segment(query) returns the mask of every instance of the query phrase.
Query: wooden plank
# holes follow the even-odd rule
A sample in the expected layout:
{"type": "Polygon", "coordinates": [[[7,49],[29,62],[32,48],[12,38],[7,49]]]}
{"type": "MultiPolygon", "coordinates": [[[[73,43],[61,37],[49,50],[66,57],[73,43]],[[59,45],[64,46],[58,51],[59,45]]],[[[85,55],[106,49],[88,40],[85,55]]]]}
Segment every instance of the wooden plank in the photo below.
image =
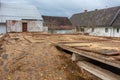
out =
{"type": "Polygon", "coordinates": [[[71,48],[71,47],[59,44],[55,45],[61,48],[72,52],[80,55],[94,60],[107,64],[111,66],[115,66],[114,67],[120,68],[120,61],[114,60],[113,58],[111,59],[112,58],[104,55],[98,54],[96,54],[92,52],[88,52],[80,50],[73,48],[71,48]]]}
{"type": "Polygon", "coordinates": [[[117,55],[120,53],[116,50],[104,49],[95,49],[87,47],[74,47],[74,48],[85,51],[90,52],[101,54],[110,56],[117,55]]]}
{"type": "Polygon", "coordinates": [[[120,61],[120,55],[116,56],[113,56],[113,58],[120,61]]]}
{"type": "Polygon", "coordinates": [[[99,67],[88,62],[84,61],[80,61],[76,64],[81,68],[82,68],[87,71],[100,78],[100,79],[107,80],[120,80],[120,75],[115,74],[109,71],[99,67]]]}

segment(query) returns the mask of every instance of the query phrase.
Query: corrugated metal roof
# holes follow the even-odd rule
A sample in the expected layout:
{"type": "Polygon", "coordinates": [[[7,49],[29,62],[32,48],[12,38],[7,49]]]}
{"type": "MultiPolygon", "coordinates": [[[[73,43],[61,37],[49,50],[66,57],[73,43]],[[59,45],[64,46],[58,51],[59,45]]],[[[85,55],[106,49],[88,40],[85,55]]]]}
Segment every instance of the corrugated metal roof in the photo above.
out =
{"type": "Polygon", "coordinates": [[[0,15],[1,19],[0,17],[0,22],[6,22],[6,20],[14,20],[29,19],[35,19],[42,20],[42,18],[39,12],[36,7],[32,5],[28,5],[14,4],[8,3],[10,4],[6,3],[2,3],[1,6],[0,11],[0,15]]]}

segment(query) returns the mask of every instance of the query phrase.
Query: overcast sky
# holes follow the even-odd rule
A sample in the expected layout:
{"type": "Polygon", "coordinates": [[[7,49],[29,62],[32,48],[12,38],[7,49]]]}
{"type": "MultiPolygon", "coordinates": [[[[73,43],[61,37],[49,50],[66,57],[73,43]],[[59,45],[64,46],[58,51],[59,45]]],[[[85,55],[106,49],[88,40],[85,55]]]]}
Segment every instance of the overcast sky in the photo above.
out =
{"type": "Polygon", "coordinates": [[[27,4],[31,4],[36,6],[39,10],[42,15],[57,16],[65,16],[70,17],[75,13],[79,13],[85,11],[83,10],[88,10],[88,11],[92,10],[105,8],[117,6],[120,6],[120,0],[1,0],[2,2],[7,3],[14,3],[27,4]]]}

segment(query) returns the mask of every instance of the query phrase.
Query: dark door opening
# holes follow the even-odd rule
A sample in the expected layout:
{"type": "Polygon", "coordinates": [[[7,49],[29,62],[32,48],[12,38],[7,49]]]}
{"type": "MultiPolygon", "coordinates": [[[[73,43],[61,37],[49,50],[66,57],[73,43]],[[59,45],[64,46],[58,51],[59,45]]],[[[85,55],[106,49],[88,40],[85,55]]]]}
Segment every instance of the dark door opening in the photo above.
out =
{"type": "Polygon", "coordinates": [[[27,32],[27,23],[22,23],[22,32],[27,32]]]}

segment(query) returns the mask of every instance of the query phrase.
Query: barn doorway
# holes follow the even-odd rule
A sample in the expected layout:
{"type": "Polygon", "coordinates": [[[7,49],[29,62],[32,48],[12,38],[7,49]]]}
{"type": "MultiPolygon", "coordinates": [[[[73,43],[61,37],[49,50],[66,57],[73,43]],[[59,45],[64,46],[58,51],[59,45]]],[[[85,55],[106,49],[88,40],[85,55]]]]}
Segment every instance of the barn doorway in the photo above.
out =
{"type": "Polygon", "coordinates": [[[27,23],[22,23],[22,32],[27,32],[27,23]]]}

